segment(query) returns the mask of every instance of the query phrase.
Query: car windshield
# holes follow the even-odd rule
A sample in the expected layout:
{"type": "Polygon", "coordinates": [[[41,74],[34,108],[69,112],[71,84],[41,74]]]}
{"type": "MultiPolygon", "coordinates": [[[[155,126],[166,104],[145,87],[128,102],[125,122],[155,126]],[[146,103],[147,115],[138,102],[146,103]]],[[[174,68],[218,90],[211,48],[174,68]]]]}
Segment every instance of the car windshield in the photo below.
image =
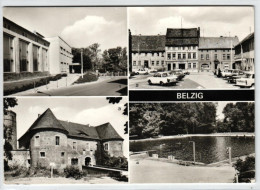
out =
{"type": "Polygon", "coordinates": [[[238,70],[234,70],[233,73],[239,73],[239,71],[238,70]]]}
{"type": "Polygon", "coordinates": [[[163,73],[162,76],[163,77],[167,77],[167,73],[163,73]]]}
{"type": "Polygon", "coordinates": [[[155,73],[153,77],[160,77],[161,75],[159,73],[155,73]]]}

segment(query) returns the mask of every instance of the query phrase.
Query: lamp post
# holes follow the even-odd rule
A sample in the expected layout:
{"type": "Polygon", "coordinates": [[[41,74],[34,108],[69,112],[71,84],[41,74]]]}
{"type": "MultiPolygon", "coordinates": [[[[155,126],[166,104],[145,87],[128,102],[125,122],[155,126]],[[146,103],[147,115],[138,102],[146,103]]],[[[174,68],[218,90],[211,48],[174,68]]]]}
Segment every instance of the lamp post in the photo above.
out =
{"type": "Polygon", "coordinates": [[[195,165],[196,158],[195,157],[196,153],[195,146],[195,141],[191,141],[188,142],[191,143],[192,142],[193,144],[193,159],[195,165]]]}
{"type": "Polygon", "coordinates": [[[83,47],[81,50],[81,76],[83,79],[83,47]]]}

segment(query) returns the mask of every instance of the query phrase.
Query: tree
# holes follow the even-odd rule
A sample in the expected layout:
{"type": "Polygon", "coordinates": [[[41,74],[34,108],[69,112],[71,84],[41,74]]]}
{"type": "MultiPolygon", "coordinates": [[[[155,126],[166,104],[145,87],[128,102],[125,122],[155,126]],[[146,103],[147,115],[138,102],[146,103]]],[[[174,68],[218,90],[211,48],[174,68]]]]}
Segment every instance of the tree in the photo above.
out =
{"type": "Polygon", "coordinates": [[[83,71],[86,72],[88,70],[92,69],[92,65],[90,55],[89,49],[87,48],[76,48],[72,48],[73,59],[73,63],[81,63],[81,53],[82,49],[83,49],[83,71]]]}
{"type": "Polygon", "coordinates": [[[100,61],[99,57],[99,53],[101,50],[99,49],[100,45],[101,44],[95,43],[91,45],[88,47],[90,53],[89,55],[91,60],[92,66],[92,70],[94,71],[97,66],[97,64],[98,66],[100,61]]]}
{"type": "MultiPolygon", "coordinates": [[[[3,127],[4,141],[5,139],[4,148],[4,157],[7,159],[4,159],[4,169],[7,170],[9,169],[8,164],[8,160],[12,160],[12,155],[11,150],[12,152],[13,148],[10,142],[11,142],[12,138],[12,134],[13,134],[12,128],[8,127],[5,124],[3,127]]],[[[4,98],[4,115],[6,115],[9,108],[16,107],[14,106],[18,105],[17,103],[17,99],[15,98],[4,98]]]]}

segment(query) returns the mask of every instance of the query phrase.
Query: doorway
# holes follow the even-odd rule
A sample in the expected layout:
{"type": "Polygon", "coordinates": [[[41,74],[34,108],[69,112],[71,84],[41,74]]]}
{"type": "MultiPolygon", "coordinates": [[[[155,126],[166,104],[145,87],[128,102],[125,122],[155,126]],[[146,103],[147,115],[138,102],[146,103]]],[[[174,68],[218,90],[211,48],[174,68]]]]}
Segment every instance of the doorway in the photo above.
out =
{"type": "Polygon", "coordinates": [[[144,68],[149,68],[149,61],[148,60],[144,60],[144,68]]]}
{"type": "Polygon", "coordinates": [[[171,69],[171,64],[168,64],[168,71],[172,70],[171,69]]]}
{"type": "Polygon", "coordinates": [[[86,157],[85,160],[85,166],[89,166],[91,162],[91,158],[90,157],[86,157]]]}

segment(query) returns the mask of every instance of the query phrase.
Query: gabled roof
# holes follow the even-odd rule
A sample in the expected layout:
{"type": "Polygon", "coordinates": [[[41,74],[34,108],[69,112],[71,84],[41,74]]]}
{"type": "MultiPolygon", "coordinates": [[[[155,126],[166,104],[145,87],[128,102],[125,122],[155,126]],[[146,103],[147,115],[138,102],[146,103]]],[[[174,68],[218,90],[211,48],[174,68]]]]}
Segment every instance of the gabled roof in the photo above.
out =
{"type": "Polygon", "coordinates": [[[98,133],[100,138],[103,140],[116,139],[123,140],[123,139],[116,131],[110,123],[107,123],[100,125],[96,127],[95,127],[98,133]]]}
{"type": "Polygon", "coordinates": [[[239,45],[245,42],[246,41],[250,40],[250,39],[254,38],[254,33],[255,32],[251,33],[242,40],[242,41],[237,44],[238,45],[239,45]]]}
{"type": "Polygon", "coordinates": [[[161,52],[165,51],[165,35],[151,35],[147,36],[139,35],[133,35],[132,38],[132,52],[161,52]]]}
{"type": "Polygon", "coordinates": [[[26,132],[18,141],[22,140],[23,141],[29,141],[30,139],[30,135],[36,130],[57,130],[62,131],[68,135],[68,137],[75,138],[79,138],[97,140],[123,140],[123,139],[116,131],[110,123],[106,123],[95,127],[88,125],[79,124],[66,121],[58,120],[54,115],[52,111],[48,108],[44,113],[40,115],[32,125],[26,132]]]}
{"type": "Polygon", "coordinates": [[[193,28],[167,28],[166,39],[165,45],[168,46],[184,46],[193,45],[197,45],[199,44],[200,30],[201,29],[193,28]]]}
{"type": "Polygon", "coordinates": [[[199,49],[230,49],[232,43],[232,48],[234,48],[239,42],[238,37],[236,36],[234,37],[201,37],[199,40],[199,49]]]}

